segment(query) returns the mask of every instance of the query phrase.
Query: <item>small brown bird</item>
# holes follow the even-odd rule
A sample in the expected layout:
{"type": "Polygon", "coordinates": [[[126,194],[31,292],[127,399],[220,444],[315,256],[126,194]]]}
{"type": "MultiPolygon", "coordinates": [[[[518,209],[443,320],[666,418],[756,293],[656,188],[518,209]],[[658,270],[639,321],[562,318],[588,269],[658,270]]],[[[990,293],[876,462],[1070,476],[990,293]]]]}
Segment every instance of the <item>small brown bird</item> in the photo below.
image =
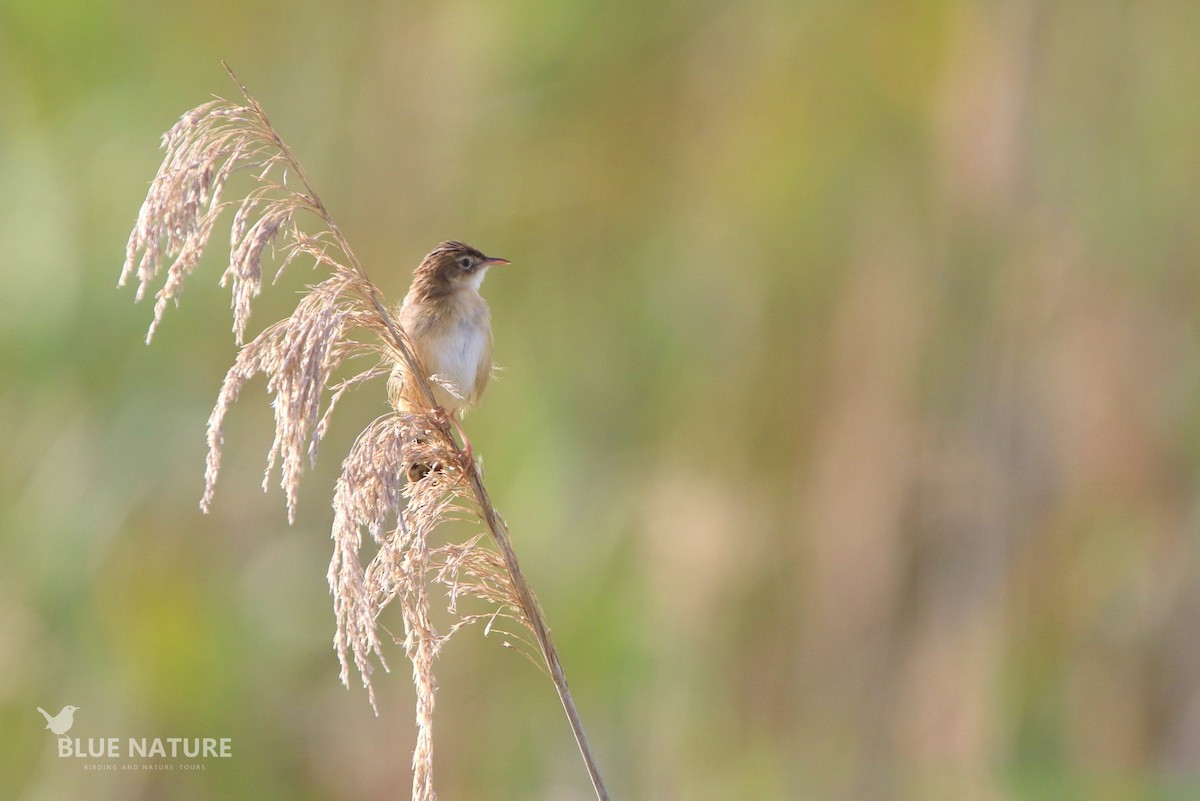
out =
{"type": "MultiPolygon", "coordinates": [[[[485,390],[492,371],[493,341],[489,307],[478,290],[490,266],[509,264],[506,259],[491,257],[462,242],[448,241],[440,244],[424,258],[415,271],[411,286],[399,310],[399,321],[412,343],[416,357],[432,384],[435,400],[456,424],[458,416],[477,401],[485,390]]],[[[398,408],[420,408],[426,404],[414,382],[405,382],[403,372],[398,368],[393,372],[389,387],[393,404],[398,408]]],[[[464,444],[469,454],[471,446],[464,436],[464,444]]]]}

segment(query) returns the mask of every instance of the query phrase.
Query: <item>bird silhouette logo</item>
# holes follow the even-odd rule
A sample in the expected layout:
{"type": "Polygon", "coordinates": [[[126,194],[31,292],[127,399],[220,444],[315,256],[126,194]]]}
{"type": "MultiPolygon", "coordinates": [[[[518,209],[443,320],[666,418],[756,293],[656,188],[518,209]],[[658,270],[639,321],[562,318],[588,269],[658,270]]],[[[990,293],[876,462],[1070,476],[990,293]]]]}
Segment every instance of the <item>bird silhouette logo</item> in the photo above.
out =
{"type": "Polygon", "coordinates": [[[80,708],[72,705],[67,705],[56,715],[52,716],[39,706],[36,710],[41,713],[45,718],[47,722],[45,728],[51,731],[59,737],[65,736],[72,726],[74,722],[74,713],[80,708]]]}

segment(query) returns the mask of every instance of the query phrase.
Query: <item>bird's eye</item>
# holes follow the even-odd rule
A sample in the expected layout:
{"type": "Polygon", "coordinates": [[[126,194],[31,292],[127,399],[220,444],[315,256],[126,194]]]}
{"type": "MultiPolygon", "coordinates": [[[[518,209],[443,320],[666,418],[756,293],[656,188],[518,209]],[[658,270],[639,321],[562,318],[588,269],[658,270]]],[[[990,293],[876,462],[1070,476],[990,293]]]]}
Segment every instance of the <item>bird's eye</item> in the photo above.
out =
{"type": "Polygon", "coordinates": [[[458,259],[458,265],[464,270],[470,269],[471,263],[469,258],[465,256],[458,259]]]}

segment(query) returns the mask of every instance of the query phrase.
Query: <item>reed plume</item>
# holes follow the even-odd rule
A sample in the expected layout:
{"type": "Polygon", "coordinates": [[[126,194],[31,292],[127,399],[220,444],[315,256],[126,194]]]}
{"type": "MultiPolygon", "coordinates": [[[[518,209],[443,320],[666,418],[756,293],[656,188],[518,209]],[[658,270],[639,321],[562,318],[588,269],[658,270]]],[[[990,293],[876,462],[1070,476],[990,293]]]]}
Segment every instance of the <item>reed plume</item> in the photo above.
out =
{"type": "Polygon", "coordinates": [[[352,387],[399,372],[425,403],[397,406],[368,425],[347,453],[334,491],[333,551],[328,574],[336,621],[335,648],[347,687],[354,668],[378,714],[372,677],[376,663],[387,669],[379,617],[394,600],[400,608],[405,636],[396,638],[410,661],[416,694],[417,741],[413,756],[413,800],[434,800],[432,727],[435,696],[434,661],[449,637],[470,623],[508,621],[510,644],[537,650],[553,680],[599,800],[607,798],[539,604],[523,576],[502,517],[491,503],[478,462],[460,449],[407,340],[291,150],[273,128],[261,106],[230,71],[243,99],[237,102],[217,98],[186,113],[163,137],[164,156],[129,239],[120,284],[134,280],[139,301],[158,283],[147,343],[200,261],[222,213],[232,209],[228,264],[220,283],[230,288],[234,337],[240,349],[221,386],[207,429],[208,452],[202,510],[210,509],[221,464],[224,419],[248,379],[264,373],[274,412],[275,436],[268,453],[264,490],[277,469],[290,521],[294,520],[299,482],[306,464],[313,462],[338,400],[352,387]],[[291,314],[245,342],[252,302],[262,291],[265,265],[275,264],[275,275],[296,261],[307,263],[324,277],[309,286],[291,314]],[[431,534],[451,517],[479,519],[486,531],[461,542],[434,545],[431,534]],[[440,631],[431,619],[431,589],[444,589],[452,623],[440,631]],[[237,199],[222,198],[230,177],[241,172],[252,177],[252,188],[237,199]],[[487,613],[467,613],[458,607],[464,597],[487,603],[487,613]],[[436,469],[413,473],[412,465],[435,465],[436,469]]]}

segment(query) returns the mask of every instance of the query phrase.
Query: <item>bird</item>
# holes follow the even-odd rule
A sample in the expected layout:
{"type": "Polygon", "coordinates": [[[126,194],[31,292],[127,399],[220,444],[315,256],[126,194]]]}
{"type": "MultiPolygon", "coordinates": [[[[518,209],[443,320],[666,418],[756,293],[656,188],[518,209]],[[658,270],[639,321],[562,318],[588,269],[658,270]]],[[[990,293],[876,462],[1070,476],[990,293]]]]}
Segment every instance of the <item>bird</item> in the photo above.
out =
{"type": "Polygon", "coordinates": [[[47,724],[45,728],[50,730],[55,734],[59,736],[63,736],[69,731],[73,724],[73,719],[74,713],[80,708],[72,705],[66,705],[57,715],[52,716],[39,706],[37,710],[46,718],[47,724]]]}
{"type": "MultiPolygon", "coordinates": [[[[412,346],[417,362],[430,382],[436,404],[443,409],[462,437],[466,455],[470,459],[471,445],[459,423],[459,417],[479,400],[487,386],[493,370],[493,338],[489,306],[478,291],[490,267],[510,264],[507,259],[489,256],[462,241],[443,241],[426,255],[415,270],[410,287],[398,310],[398,319],[412,346]]],[[[404,366],[397,364],[388,385],[393,407],[402,410],[423,409],[428,405],[416,382],[406,380],[404,366]]],[[[428,465],[413,465],[419,478],[428,473],[428,465]]],[[[409,468],[410,480],[415,473],[409,468]]]]}

